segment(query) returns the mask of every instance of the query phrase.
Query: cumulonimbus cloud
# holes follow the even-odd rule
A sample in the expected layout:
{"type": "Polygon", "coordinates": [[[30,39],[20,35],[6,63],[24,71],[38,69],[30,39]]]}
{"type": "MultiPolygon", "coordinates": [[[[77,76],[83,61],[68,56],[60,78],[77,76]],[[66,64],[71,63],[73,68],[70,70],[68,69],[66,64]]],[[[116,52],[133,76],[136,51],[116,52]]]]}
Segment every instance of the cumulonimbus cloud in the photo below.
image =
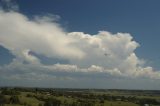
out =
{"type": "MultiPolygon", "coordinates": [[[[160,71],[154,71],[152,67],[148,66],[149,67],[143,67],[144,62],[136,56],[135,49],[140,45],[135,41],[134,41],[132,36],[128,33],[119,33],[113,34],[107,31],[99,31],[96,35],[86,34],[83,32],[68,32],[63,29],[59,24],[49,17],[45,16],[45,18],[36,16],[36,19],[30,19],[26,16],[18,12],[11,11],[7,12],[0,10],[0,45],[4,47],[9,50],[12,54],[16,56],[12,63],[0,67],[1,72],[3,77],[9,75],[13,76],[38,75],[33,73],[41,73],[41,75],[50,75],[53,71],[53,76],[55,72],[66,72],[73,73],[77,72],[84,73],[94,73],[98,74],[103,73],[107,75],[108,74],[112,76],[131,77],[142,77],[156,79],[160,79],[160,71]],[[70,62],[67,64],[61,64],[57,63],[52,65],[45,65],[40,62],[41,60],[36,55],[29,53],[32,52],[51,58],[67,59],[70,62]]],[[[89,74],[82,74],[87,76],[89,74]]]]}

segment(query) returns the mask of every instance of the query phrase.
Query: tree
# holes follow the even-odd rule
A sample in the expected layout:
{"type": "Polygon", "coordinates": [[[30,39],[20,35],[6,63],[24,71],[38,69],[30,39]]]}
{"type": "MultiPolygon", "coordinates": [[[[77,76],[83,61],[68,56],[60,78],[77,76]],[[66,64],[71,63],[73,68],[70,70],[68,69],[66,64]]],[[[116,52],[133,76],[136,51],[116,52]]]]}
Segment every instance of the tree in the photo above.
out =
{"type": "Polygon", "coordinates": [[[60,106],[61,105],[61,101],[53,98],[48,98],[50,99],[47,99],[44,105],[45,106],[60,106]]]}
{"type": "Polygon", "coordinates": [[[11,96],[10,99],[10,103],[15,104],[19,104],[20,102],[19,98],[17,97],[19,96],[11,96]]]}

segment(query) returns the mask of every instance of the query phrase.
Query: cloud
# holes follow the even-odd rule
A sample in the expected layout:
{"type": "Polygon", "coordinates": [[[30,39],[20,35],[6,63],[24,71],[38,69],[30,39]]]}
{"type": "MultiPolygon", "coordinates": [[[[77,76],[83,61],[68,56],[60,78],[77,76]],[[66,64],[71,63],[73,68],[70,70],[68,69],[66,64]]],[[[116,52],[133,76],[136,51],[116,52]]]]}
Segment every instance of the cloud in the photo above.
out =
{"type": "Polygon", "coordinates": [[[0,45],[9,50],[15,57],[12,63],[0,67],[1,77],[2,80],[9,80],[13,79],[17,81],[26,80],[30,82],[35,81],[39,81],[46,80],[44,81],[55,80],[67,80],[72,81],[78,79],[78,80],[95,78],[96,79],[118,79],[129,78],[133,79],[140,78],[153,79],[155,80],[160,79],[160,72],[154,70],[151,66],[143,67],[144,61],[137,57],[135,52],[136,48],[140,46],[133,38],[129,33],[118,33],[114,34],[110,32],[106,31],[99,31],[96,35],[87,34],[83,32],[68,32],[63,29],[57,22],[57,18],[53,15],[52,17],[44,16],[37,16],[36,15],[34,19],[30,19],[26,16],[18,12],[12,11],[7,12],[2,10],[0,12],[0,45]],[[41,56],[48,58],[55,59],[56,63],[47,65],[42,62],[41,56]],[[65,60],[68,62],[61,63],[65,60]]]}
{"type": "Polygon", "coordinates": [[[19,13],[15,12],[8,12],[0,11],[1,16],[0,17],[0,23],[1,23],[0,27],[2,32],[1,33],[0,41],[1,45],[12,51],[13,54],[15,55],[19,58],[23,59],[24,57],[23,51],[33,51],[38,54],[43,54],[48,57],[57,57],[57,56],[61,58],[82,58],[85,54],[81,50],[77,48],[73,45],[69,45],[74,42],[75,42],[74,39],[67,37],[65,33],[62,28],[61,29],[57,23],[53,23],[49,21],[44,19],[44,18],[36,20],[36,18],[34,21],[30,20],[25,16],[19,13]],[[13,38],[15,39],[10,39],[13,38]]]}

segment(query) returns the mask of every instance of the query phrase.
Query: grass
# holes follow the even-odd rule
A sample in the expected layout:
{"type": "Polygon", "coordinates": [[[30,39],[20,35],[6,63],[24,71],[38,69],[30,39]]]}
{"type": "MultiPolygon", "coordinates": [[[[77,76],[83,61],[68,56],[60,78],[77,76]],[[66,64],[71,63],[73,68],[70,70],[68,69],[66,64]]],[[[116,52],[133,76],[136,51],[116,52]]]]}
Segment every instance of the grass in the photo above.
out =
{"type": "Polygon", "coordinates": [[[24,106],[24,105],[12,104],[6,104],[3,106],[24,106]]]}
{"type": "MultiPolygon", "coordinates": [[[[19,105],[17,104],[6,104],[3,106],[39,106],[39,104],[44,104],[44,102],[39,100],[34,97],[35,96],[43,96],[45,98],[55,98],[59,100],[63,103],[66,101],[70,104],[77,100],[79,98],[74,98],[66,96],[59,96],[57,97],[53,95],[48,95],[40,93],[36,93],[38,94],[31,92],[21,92],[20,96],[19,94],[18,96],[20,100],[20,104],[19,105]],[[31,97],[27,97],[28,94],[32,95],[31,97]]],[[[98,101],[96,105],[97,106],[138,106],[140,105],[131,102],[117,101],[111,101],[105,100],[103,105],[98,104],[98,101]]],[[[100,92],[91,92],[94,93],[96,95],[108,94],[109,95],[124,96],[129,97],[127,96],[131,96],[131,94],[127,93],[126,94],[122,92],[118,92],[114,91],[116,92],[104,92],[106,93],[100,92]]],[[[135,94],[137,95],[133,95],[137,98],[144,98],[155,99],[160,100],[160,96],[155,95],[151,96],[147,95],[141,95],[135,94]]],[[[10,95],[5,95],[6,98],[10,98],[10,95]]],[[[157,105],[150,105],[153,106],[159,106],[157,105]]],[[[99,100],[94,99],[97,101],[99,100]]]]}
{"type": "Polygon", "coordinates": [[[112,101],[105,101],[104,106],[139,106],[139,105],[129,102],[116,101],[110,102],[112,101]]]}
{"type": "MultiPolygon", "coordinates": [[[[5,106],[25,106],[23,105],[27,104],[27,106],[38,106],[40,104],[44,104],[44,102],[42,101],[40,101],[33,97],[26,97],[27,94],[33,94],[34,96],[34,93],[28,92],[21,92],[21,95],[18,96],[20,100],[20,104],[22,105],[16,104],[5,104],[5,106]]],[[[5,95],[6,98],[10,98],[12,96],[8,95],[5,95]]]]}
{"type": "Polygon", "coordinates": [[[28,104],[34,106],[38,106],[39,104],[43,104],[43,102],[38,100],[35,98],[28,97],[22,96],[20,96],[20,100],[22,104],[28,104]]]}

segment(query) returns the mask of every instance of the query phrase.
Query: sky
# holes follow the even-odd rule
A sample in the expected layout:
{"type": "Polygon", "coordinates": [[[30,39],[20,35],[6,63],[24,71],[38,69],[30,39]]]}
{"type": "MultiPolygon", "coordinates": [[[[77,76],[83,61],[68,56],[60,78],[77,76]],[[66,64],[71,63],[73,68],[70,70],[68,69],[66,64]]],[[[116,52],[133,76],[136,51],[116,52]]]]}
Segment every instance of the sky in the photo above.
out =
{"type": "Polygon", "coordinates": [[[115,0],[72,0],[68,1],[64,0],[40,0],[36,1],[28,0],[0,0],[0,77],[0,86],[13,86],[36,87],[47,87],[70,88],[94,88],[117,89],[151,89],[160,90],[160,68],[159,64],[160,60],[159,38],[160,30],[159,31],[160,25],[159,0],[123,0],[119,1],[115,0]]]}

